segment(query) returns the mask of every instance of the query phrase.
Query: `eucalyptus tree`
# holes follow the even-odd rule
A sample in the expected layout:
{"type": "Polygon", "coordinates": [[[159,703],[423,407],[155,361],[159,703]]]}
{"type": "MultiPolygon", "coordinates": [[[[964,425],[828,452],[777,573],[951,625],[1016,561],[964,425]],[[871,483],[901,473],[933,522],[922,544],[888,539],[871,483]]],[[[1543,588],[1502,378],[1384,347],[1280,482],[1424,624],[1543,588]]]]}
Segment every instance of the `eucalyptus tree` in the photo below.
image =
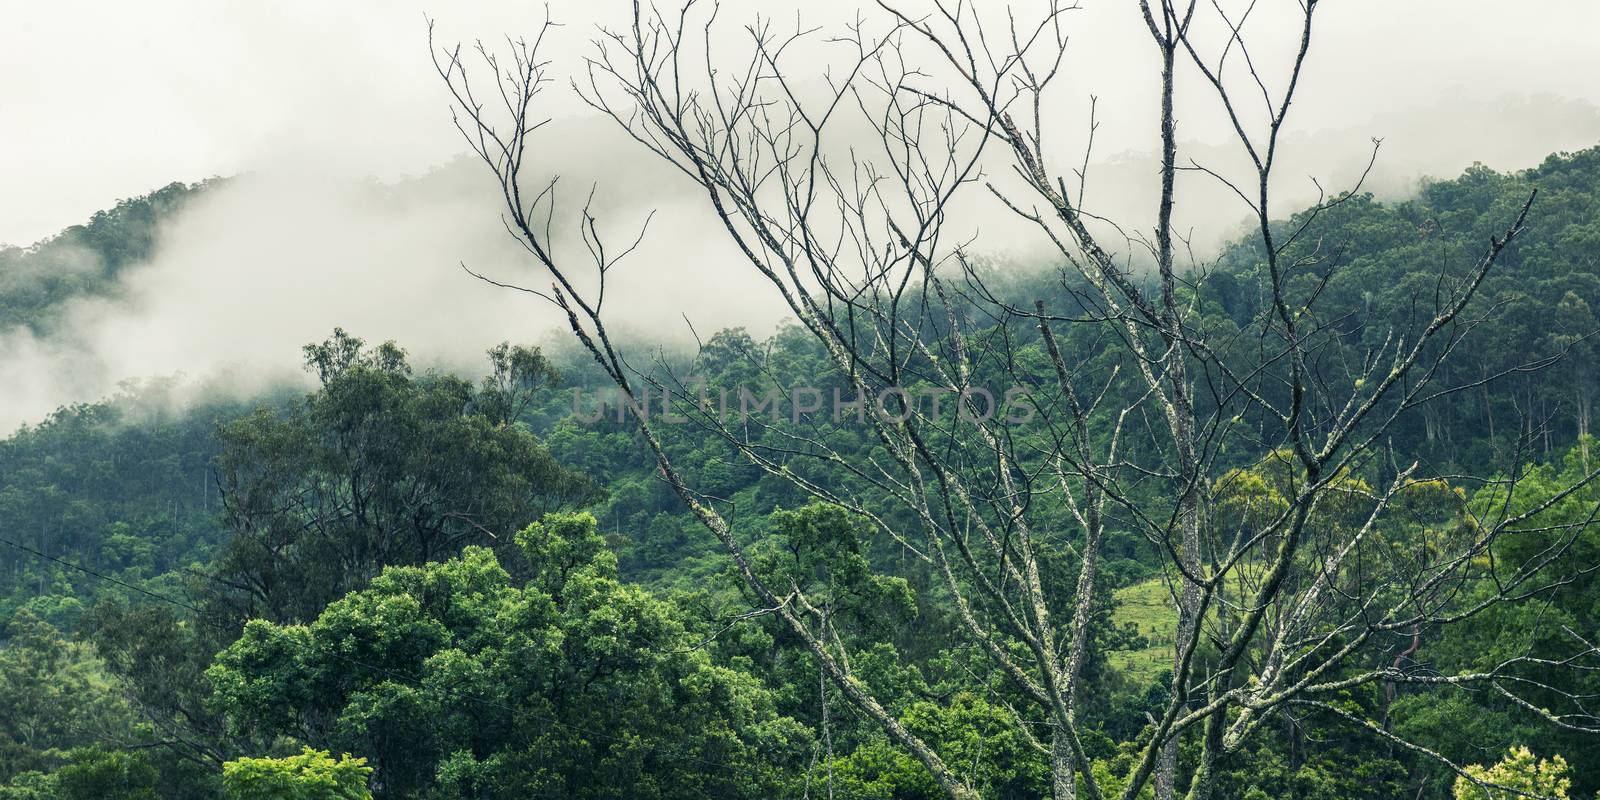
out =
{"type": "Polygon", "coordinates": [[[220,428],[223,449],[217,460],[224,521],[233,534],[208,573],[210,611],[232,626],[254,617],[280,622],[313,619],[327,604],[364,585],[390,564],[420,564],[449,557],[468,545],[505,543],[523,522],[548,510],[589,501],[597,494],[590,480],[559,465],[517,419],[535,393],[555,381],[555,373],[537,349],[501,345],[489,350],[491,371],[478,386],[456,376],[413,372],[403,351],[391,341],[371,348],[338,328],[330,339],[304,348],[307,368],[321,381],[318,390],[284,410],[263,407],[220,428]]]}

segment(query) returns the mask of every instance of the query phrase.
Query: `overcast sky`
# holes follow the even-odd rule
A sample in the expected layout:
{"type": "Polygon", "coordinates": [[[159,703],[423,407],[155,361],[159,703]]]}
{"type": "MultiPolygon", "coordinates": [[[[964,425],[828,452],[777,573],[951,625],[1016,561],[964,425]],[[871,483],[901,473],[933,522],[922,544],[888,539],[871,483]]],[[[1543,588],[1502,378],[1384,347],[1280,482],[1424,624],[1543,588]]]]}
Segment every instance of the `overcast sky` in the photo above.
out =
{"type": "MultiPolygon", "coordinates": [[[[441,42],[534,32],[545,11],[537,2],[393,0],[147,0],[0,0],[0,243],[30,244],[111,205],[176,181],[249,174],[193,204],[163,227],[153,259],[126,272],[113,296],[70,301],[49,333],[0,329],[0,430],[40,418],[61,403],[102,398],[125,379],[177,373],[225,381],[246,394],[270,375],[294,374],[300,346],[341,325],[370,340],[396,339],[424,361],[463,366],[500,340],[539,341],[553,321],[523,295],[494,290],[463,275],[461,261],[508,279],[524,279],[528,266],[500,229],[495,197],[482,168],[466,161],[426,50],[426,17],[436,17],[441,42]]],[[[1549,153],[1600,144],[1600,3],[1595,0],[1324,0],[1315,45],[1290,123],[1277,213],[1314,199],[1310,174],[1337,188],[1359,174],[1371,136],[1385,137],[1384,156],[1367,187],[1386,197],[1405,195],[1424,176],[1451,177],[1476,160],[1503,170],[1532,166],[1549,153]]],[[[605,219],[633,224],[658,211],[651,233],[620,278],[613,323],[660,341],[685,334],[685,318],[703,333],[734,324],[769,330],[782,313],[732,251],[690,187],[585,110],[562,83],[546,96],[548,112],[560,118],[540,144],[534,172],[563,172],[566,187],[597,185],[605,219]]],[[[1092,94],[1100,121],[1090,191],[1092,209],[1136,226],[1154,206],[1154,53],[1132,0],[1086,0],[1065,19],[1072,38],[1061,81],[1050,98],[1056,152],[1077,152],[1092,94]]],[[[549,11],[561,23],[546,52],[558,69],[582,62],[599,23],[619,24],[631,6],[624,0],[553,1],[549,11]]],[[[1183,178],[1177,222],[1202,250],[1235,235],[1244,212],[1218,189],[1183,178]]],[[[1043,263],[1040,247],[1009,214],[978,193],[953,215],[982,235],[978,247],[1015,262],[1043,263]]],[[[1222,122],[1190,74],[1180,86],[1179,133],[1188,153],[1225,168],[1239,154],[1226,148],[1222,122]]],[[[876,8],[835,0],[723,0],[722,18],[737,24],[763,12],[830,28],[876,8]]],[[[1259,0],[1261,63],[1291,54],[1298,31],[1274,25],[1293,0],[1259,0]]],[[[1004,7],[979,0],[985,14],[1004,7]]]]}
{"type": "MultiPolygon", "coordinates": [[[[114,202],[170,182],[244,171],[289,157],[345,172],[390,177],[423,171],[461,149],[444,115],[440,88],[425,59],[424,17],[435,16],[446,38],[468,38],[531,30],[543,10],[532,0],[440,2],[409,0],[152,0],[130,3],[95,0],[5,0],[0,37],[0,242],[30,243],[114,202]]],[[[1305,105],[1293,121],[1304,130],[1355,124],[1386,110],[1442,101],[1470,104],[1507,93],[1546,94],[1600,103],[1600,49],[1593,40],[1600,23],[1600,4],[1590,0],[1326,0],[1305,105]]],[[[1074,84],[1101,97],[1109,138],[1142,118],[1145,88],[1126,80],[1148,50],[1129,0],[1083,0],[1084,10],[1070,19],[1076,27],[1074,84]]],[[[622,0],[554,1],[550,10],[566,26],[557,35],[557,58],[583,52],[600,8],[626,9],[622,0]]],[[[807,19],[825,22],[847,18],[854,4],[831,0],[805,4],[807,19]]],[[[784,6],[759,0],[727,0],[729,17],[784,6]]]]}

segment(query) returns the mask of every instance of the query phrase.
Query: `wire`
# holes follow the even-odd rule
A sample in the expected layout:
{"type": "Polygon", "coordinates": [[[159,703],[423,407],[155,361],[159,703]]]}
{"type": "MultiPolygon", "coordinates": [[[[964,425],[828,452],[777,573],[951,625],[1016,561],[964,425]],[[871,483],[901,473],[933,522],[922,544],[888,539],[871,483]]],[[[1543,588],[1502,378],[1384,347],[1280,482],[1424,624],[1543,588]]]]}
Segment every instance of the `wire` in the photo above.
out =
{"type": "Polygon", "coordinates": [[[184,608],[197,614],[204,614],[199,608],[185,601],[155,592],[77,564],[50,555],[31,547],[1,536],[0,542],[22,551],[65,567],[88,574],[96,578],[122,587],[146,596],[184,608]]]}

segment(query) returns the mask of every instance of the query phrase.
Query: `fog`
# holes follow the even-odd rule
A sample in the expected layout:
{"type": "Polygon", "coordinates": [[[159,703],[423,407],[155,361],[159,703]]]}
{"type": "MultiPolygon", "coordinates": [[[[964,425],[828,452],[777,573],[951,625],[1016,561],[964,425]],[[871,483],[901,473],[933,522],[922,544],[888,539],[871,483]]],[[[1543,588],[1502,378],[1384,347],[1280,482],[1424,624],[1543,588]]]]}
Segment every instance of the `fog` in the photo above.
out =
{"type": "MultiPolygon", "coordinates": [[[[113,298],[70,300],[50,334],[0,330],[0,430],[39,419],[60,404],[104,397],[126,379],[176,374],[244,396],[282,380],[298,380],[299,347],[340,326],[370,340],[396,339],[423,365],[469,369],[493,342],[547,342],[560,320],[537,298],[483,284],[461,268],[536,287],[549,285],[502,227],[494,184],[485,166],[465,157],[425,50],[424,6],[374,2],[337,4],[155,3],[133,8],[30,3],[0,36],[0,142],[0,241],[33,242],[116,202],[174,181],[232,174],[164,226],[153,258],[128,270],[113,298]]],[[[1385,197],[1404,197],[1428,176],[1449,178],[1476,161],[1503,170],[1531,167],[1548,154],[1600,143],[1596,55],[1586,36],[1600,16],[1590,2],[1552,2],[1539,14],[1515,14],[1488,2],[1352,2],[1328,8],[1286,140],[1275,213],[1285,213],[1316,198],[1317,187],[1346,188],[1364,168],[1373,137],[1384,138],[1380,159],[1365,188],[1385,197]]],[[[593,190],[602,228],[628,240],[653,212],[643,245],[616,271],[606,307],[615,326],[648,341],[666,342],[732,325],[770,331],[784,311],[726,241],[693,186],[583,107],[559,82],[548,95],[555,122],[542,133],[534,172],[560,176],[559,194],[570,210],[593,190]]],[[[1053,118],[1063,155],[1081,159],[1091,94],[1101,123],[1088,175],[1089,210],[1139,226],[1149,219],[1155,203],[1152,56],[1131,3],[1089,0],[1068,19],[1075,34],[1053,118]]],[[[1045,242],[977,191],[955,208],[956,232],[977,249],[1020,265],[1046,262],[1045,242]]],[[[1177,220],[1203,256],[1239,233],[1246,210],[1225,189],[1192,172],[1180,184],[1177,220]]],[[[527,3],[432,8],[445,41],[533,30],[542,12],[527,3]]],[[[1226,172],[1242,157],[1203,98],[1178,107],[1186,155],[1226,172]]],[[[583,5],[557,3],[551,53],[558,63],[579,63],[599,18],[583,5]]],[[[806,4],[806,21],[834,25],[856,13],[849,3],[806,4]]],[[[733,21],[779,5],[727,2],[721,13],[733,21]]]]}

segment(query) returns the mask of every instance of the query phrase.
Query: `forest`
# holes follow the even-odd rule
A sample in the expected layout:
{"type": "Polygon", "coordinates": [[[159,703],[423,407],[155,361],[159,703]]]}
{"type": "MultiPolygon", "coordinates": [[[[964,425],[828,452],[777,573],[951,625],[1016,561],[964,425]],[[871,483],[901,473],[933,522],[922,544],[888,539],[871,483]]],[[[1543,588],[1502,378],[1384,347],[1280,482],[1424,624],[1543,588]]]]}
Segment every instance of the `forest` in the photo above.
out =
{"type": "MultiPolygon", "coordinates": [[[[792,84],[782,36],[755,41],[728,84],[696,59],[694,26],[647,16],[601,44],[581,92],[703,195],[733,242],[793,312],[767,333],[727,327],[675,348],[607,328],[606,281],[625,281],[633,232],[606,231],[584,207],[576,239],[551,239],[554,197],[522,165],[538,156],[536,98],[547,84],[537,38],[502,51],[433,47],[468,143],[504,192],[506,229],[526,247],[533,276],[504,286],[559,309],[565,329],[487,347],[475,370],[426,367],[401,343],[337,327],[299,352],[307,381],[248,397],[180,394],[176,378],[150,377],[100,401],[70,404],[0,440],[0,800],[676,798],[1430,800],[1600,797],[1600,453],[1590,425],[1600,382],[1600,145],[1511,172],[1480,165],[1387,199],[1353,186],[1279,216],[1269,197],[1275,148],[1301,61],[1257,131],[1172,4],[1159,4],[1148,24],[1165,69],[1163,204],[1152,235],[1128,233],[1079,209],[1082,192],[1045,157],[1037,102],[1050,78],[1051,26],[1013,36],[1011,58],[974,57],[968,18],[896,18],[894,31],[944,57],[961,93],[916,90],[910,45],[852,42],[859,84],[834,83],[817,110],[792,84]],[[1253,212],[1252,226],[1213,256],[1195,256],[1172,226],[1172,178],[1206,178],[1176,154],[1171,79],[1184,63],[1230,115],[1253,166],[1230,187],[1253,212]],[[1003,263],[940,237],[946,200],[984,191],[1059,247],[1047,263],[1003,263]],[[828,150],[822,132],[841,101],[868,113],[884,170],[828,150]],[[975,166],[995,153],[1017,168],[991,180],[975,166]]],[[[115,296],[121,274],[153,255],[164,224],[227,180],[160,187],[30,247],[0,247],[0,329],[60,330],[69,299],[115,296]]]]}

